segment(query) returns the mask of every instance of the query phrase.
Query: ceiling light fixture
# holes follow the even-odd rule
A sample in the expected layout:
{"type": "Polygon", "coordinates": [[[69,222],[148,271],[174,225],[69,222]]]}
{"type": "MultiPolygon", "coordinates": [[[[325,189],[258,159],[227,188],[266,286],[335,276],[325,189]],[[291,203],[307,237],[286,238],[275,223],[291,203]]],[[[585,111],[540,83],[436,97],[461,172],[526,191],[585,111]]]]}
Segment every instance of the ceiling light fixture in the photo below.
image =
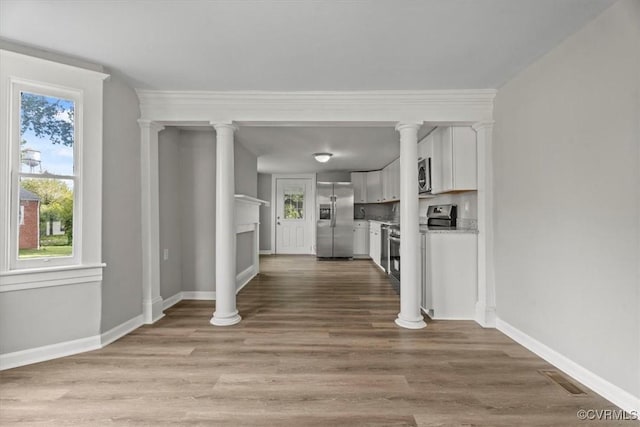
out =
{"type": "Polygon", "coordinates": [[[316,161],[320,162],[321,163],[325,163],[329,161],[333,154],[332,153],[328,153],[324,152],[322,153],[314,153],[313,155],[316,161]]]}

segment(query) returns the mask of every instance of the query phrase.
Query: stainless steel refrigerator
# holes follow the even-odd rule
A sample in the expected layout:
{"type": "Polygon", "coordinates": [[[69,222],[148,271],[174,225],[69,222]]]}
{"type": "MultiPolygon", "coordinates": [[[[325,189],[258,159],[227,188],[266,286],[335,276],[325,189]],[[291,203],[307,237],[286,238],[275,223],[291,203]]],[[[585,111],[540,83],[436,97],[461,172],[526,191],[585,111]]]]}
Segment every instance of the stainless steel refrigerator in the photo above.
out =
{"type": "Polygon", "coordinates": [[[353,214],[354,195],[351,183],[334,182],[336,183],[318,182],[317,187],[317,202],[316,206],[318,214],[316,239],[317,243],[317,258],[353,258],[353,214]]]}

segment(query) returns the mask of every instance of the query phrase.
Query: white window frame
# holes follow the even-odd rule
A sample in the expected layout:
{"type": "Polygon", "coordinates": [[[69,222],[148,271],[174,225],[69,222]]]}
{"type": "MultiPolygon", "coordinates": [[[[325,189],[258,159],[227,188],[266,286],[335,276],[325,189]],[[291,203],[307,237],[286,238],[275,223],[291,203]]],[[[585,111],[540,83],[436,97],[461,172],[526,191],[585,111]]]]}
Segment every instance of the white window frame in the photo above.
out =
{"type": "Polygon", "coordinates": [[[83,144],[82,135],[83,109],[82,90],[71,88],[56,87],[48,84],[40,83],[24,82],[17,79],[11,79],[11,135],[10,146],[12,147],[11,162],[13,192],[11,202],[15,210],[15,206],[20,204],[20,181],[21,177],[39,179],[61,179],[73,181],[74,185],[73,210],[73,233],[72,256],[38,257],[23,259],[19,259],[19,225],[13,215],[10,221],[10,269],[15,270],[33,268],[42,268],[58,266],[74,266],[82,263],[82,160],[82,148],[83,144]],[[42,173],[27,173],[21,172],[21,131],[20,127],[21,113],[21,96],[22,92],[73,101],[74,111],[73,176],[42,173]]]}
{"type": "MultiPolygon", "coordinates": [[[[101,281],[104,265],[101,253],[102,241],[102,154],[103,82],[109,75],[95,70],[66,64],[7,50],[0,48],[0,292],[101,281]],[[75,105],[74,136],[74,194],[73,255],[69,257],[55,257],[18,260],[19,237],[19,228],[16,210],[19,205],[20,147],[20,95],[22,91],[73,100],[75,105]]],[[[37,177],[48,177],[41,173],[37,177]]]]}

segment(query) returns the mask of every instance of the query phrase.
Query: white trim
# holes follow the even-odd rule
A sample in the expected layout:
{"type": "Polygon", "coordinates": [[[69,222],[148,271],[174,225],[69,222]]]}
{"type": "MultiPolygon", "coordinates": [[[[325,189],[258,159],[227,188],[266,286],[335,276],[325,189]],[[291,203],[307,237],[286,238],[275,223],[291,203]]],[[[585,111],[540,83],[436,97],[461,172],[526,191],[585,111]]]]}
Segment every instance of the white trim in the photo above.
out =
{"type": "Polygon", "coordinates": [[[247,195],[241,194],[235,194],[234,196],[236,201],[238,202],[242,202],[257,205],[263,205],[269,207],[271,202],[260,199],[252,197],[247,195]]]}
{"type": "Polygon", "coordinates": [[[236,276],[236,293],[238,292],[252,280],[256,275],[256,265],[252,264],[236,276]]]}
{"type": "Polygon", "coordinates": [[[32,269],[16,270],[0,273],[0,293],[6,292],[23,290],[83,283],[101,282],[103,277],[103,269],[107,264],[98,264],[96,265],[81,265],[58,267],[47,269],[32,269]]]}
{"type": "Polygon", "coordinates": [[[183,298],[183,292],[178,292],[172,296],[163,300],[163,310],[165,310],[180,302],[183,298]]]}
{"type": "Polygon", "coordinates": [[[142,315],[139,315],[99,335],[82,338],[39,347],[5,354],[0,354],[0,370],[4,370],[55,359],[95,350],[103,348],[138,328],[144,324],[142,315]]]}
{"type": "Polygon", "coordinates": [[[101,337],[98,335],[88,337],[34,348],[0,355],[0,370],[4,370],[26,365],[59,358],[89,351],[97,350],[101,348],[101,337]]]}
{"type": "Polygon", "coordinates": [[[254,232],[256,228],[255,223],[251,223],[249,224],[238,224],[236,227],[236,234],[248,233],[249,232],[254,232]]]}
{"type": "Polygon", "coordinates": [[[259,250],[259,255],[271,255],[273,254],[272,250],[268,249],[270,250],[259,250]]]}
{"type": "Polygon", "coordinates": [[[182,300],[216,300],[216,295],[215,291],[182,291],[182,300]]]}
{"type": "Polygon", "coordinates": [[[496,318],[496,328],[503,333],[515,341],[597,393],[629,413],[640,413],[640,397],[637,397],[615,385],[561,354],[506,322],[499,318],[496,318]]]}
{"type": "Polygon", "coordinates": [[[163,299],[159,296],[158,296],[151,300],[144,299],[142,306],[143,316],[145,324],[152,324],[164,317],[163,308],[163,299]]]}
{"type": "Polygon", "coordinates": [[[102,348],[110,344],[133,331],[138,328],[144,324],[143,315],[139,315],[101,334],[100,337],[101,346],[102,348]]]}
{"type": "Polygon", "coordinates": [[[476,133],[477,157],[477,219],[478,237],[477,241],[478,249],[477,276],[477,298],[475,310],[475,321],[483,327],[495,327],[496,316],[495,311],[495,285],[494,262],[494,249],[493,244],[494,238],[493,215],[493,170],[492,162],[493,152],[493,121],[477,122],[472,127],[476,133]]]}
{"type": "Polygon", "coordinates": [[[141,118],[169,123],[186,121],[204,123],[219,122],[374,122],[424,121],[439,122],[478,122],[492,119],[493,101],[497,91],[492,89],[468,90],[398,90],[363,91],[310,91],[288,92],[264,91],[158,91],[137,89],[140,102],[141,118]]]}
{"type": "Polygon", "coordinates": [[[141,183],[142,253],[142,273],[143,313],[145,323],[150,324],[162,317],[162,302],[160,293],[159,212],[158,141],[158,134],[164,127],[155,122],[139,119],[138,123],[141,131],[141,141],[140,146],[141,158],[140,162],[141,183]]]}

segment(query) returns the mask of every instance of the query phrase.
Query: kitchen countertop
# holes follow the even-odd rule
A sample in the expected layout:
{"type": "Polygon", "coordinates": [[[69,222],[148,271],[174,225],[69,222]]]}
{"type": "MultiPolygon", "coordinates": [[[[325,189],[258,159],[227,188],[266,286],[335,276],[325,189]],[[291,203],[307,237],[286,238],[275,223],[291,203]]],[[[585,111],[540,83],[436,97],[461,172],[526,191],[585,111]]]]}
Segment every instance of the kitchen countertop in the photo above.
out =
{"type": "Polygon", "coordinates": [[[421,234],[432,233],[461,233],[474,234],[478,234],[478,230],[476,229],[445,227],[429,227],[425,225],[420,225],[419,229],[421,234]]]}
{"type": "MultiPolygon", "coordinates": [[[[371,220],[365,220],[367,221],[372,222],[376,222],[381,224],[392,225],[397,225],[398,223],[397,221],[387,220],[377,220],[369,219],[371,220]]],[[[366,221],[364,220],[361,221],[366,221]]]]}

